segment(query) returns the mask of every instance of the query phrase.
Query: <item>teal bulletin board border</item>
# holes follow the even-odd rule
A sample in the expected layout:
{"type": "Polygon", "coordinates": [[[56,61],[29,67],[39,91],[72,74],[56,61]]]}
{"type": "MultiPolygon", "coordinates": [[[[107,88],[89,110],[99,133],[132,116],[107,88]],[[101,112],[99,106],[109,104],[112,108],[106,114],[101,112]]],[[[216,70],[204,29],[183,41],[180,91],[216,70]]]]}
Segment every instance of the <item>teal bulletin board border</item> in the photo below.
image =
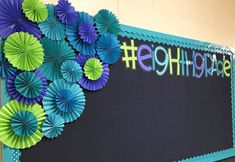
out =
{"type": "Polygon", "coordinates": [[[148,30],[143,29],[125,25],[121,25],[121,30],[120,35],[124,37],[152,42],[155,43],[160,43],[168,45],[186,48],[203,51],[206,52],[222,54],[226,54],[231,56],[231,66],[231,87],[232,117],[231,115],[232,119],[233,148],[231,148],[224,150],[219,150],[215,152],[205,154],[194,157],[190,157],[183,159],[177,162],[212,162],[225,159],[231,157],[235,156],[235,109],[234,90],[235,69],[234,60],[234,54],[232,51],[232,49],[226,46],[200,41],[192,39],[185,38],[168,34],[165,34],[148,30]]]}
{"type": "MultiPolygon", "coordinates": [[[[232,60],[234,60],[234,56],[232,51],[230,47],[209,43],[200,41],[192,39],[185,38],[161,33],[143,29],[129,26],[125,25],[121,25],[121,31],[119,35],[128,37],[129,38],[137,39],[156,43],[160,43],[169,45],[174,46],[188,48],[207,52],[223,54],[227,54],[232,56],[232,60]]],[[[235,67],[233,61],[232,61],[231,84],[231,90],[232,96],[231,94],[232,100],[231,98],[232,106],[232,115],[233,137],[233,147],[225,150],[218,150],[217,152],[209,153],[195,157],[191,157],[183,159],[178,162],[212,162],[224,159],[235,156],[235,115],[234,85],[235,71],[235,67]]],[[[15,162],[19,162],[19,158],[21,154],[19,150],[10,149],[3,145],[3,162],[12,162],[12,160],[15,162]]],[[[9,100],[9,96],[7,94],[5,86],[6,86],[5,81],[1,80],[1,100],[3,105],[9,100]]]]}

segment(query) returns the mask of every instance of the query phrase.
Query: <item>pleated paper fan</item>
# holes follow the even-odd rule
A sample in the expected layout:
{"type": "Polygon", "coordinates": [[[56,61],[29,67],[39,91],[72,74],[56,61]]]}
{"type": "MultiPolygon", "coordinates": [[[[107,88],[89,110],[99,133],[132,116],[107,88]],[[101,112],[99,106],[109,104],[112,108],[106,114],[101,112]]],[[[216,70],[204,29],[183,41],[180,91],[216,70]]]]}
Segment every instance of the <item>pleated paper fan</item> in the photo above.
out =
{"type": "Polygon", "coordinates": [[[23,11],[28,19],[34,22],[37,22],[38,23],[43,21],[47,19],[48,13],[48,9],[47,11],[46,5],[39,0],[23,0],[22,7],[23,11]]]}
{"type": "Polygon", "coordinates": [[[47,88],[47,81],[44,75],[38,70],[34,71],[36,72],[23,72],[17,71],[12,75],[9,76],[7,80],[7,90],[11,98],[12,98],[20,102],[28,104],[32,104],[41,101],[44,96],[45,96],[47,88]]]}
{"type": "Polygon", "coordinates": [[[100,59],[105,63],[109,64],[113,64],[117,62],[119,59],[121,55],[120,43],[116,36],[115,36],[111,34],[106,33],[100,37],[97,43],[97,54],[98,54],[100,59]]]}
{"type": "Polygon", "coordinates": [[[21,32],[17,32],[15,33],[10,35],[6,40],[4,45],[4,49],[5,55],[8,60],[12,65],[18,69],[23,70],[29,71],[37,69],[42,63],[43,61],[43,49],[41,44],[34,36],[27,33],[21,32]]]}
{"type": "Polygon", "coordinates": [[[91,55],[95,53],[95,43],[90,43],[84,42],[82,38],[80,37],[79,32],[79,26],[81,23],[82,22],[93,23],[93,17],[88,14],[84,12],[77,12],[78,18],[76,22],[70,25],[67,25],[66,28],[66,32],[67,38],[72,46],[74,46],[72,47],[81,53],[79,54],[87,55],[91,55]]]}
{"type": "Polygon", "coordinates": [[[14,100],[13,100],[4,105],[0,110],[0,140],[1,142],[9,147],[17,149],[21,149],[28,148],[36,144],[42,139],[43,135],[41,128],[42,127],[42,123],[46,116],[45,112],[44,111],[39,104],[29,105],[20,103],[14,100]]]}
{"type": "Polygon", "coordinates": [[[75,54],[74,51],[65,40],[56,41],[45,38],[41,39],[41,41],[42,44],[44,49],[44,60],[43,64],[39,67],[40,71],[45,75],[47,79],[52,81],[58,79],[62,77],[60,70],[62,63],[67,60],[72,60],[75,58],[75,54]]]}
{"type": "Polygon", "coordinates": [[[103,70],[103,68],[102,64],[99,59],[95,58],[91,58],[87,60],[84,66],[84,73],[87,78],[91,80],[96,80],[100,78],[102,74],[103,70]]]}
{"type": "Polygon", "coordinates": [[[66,24],[70,24],[74,23],[77,19],[77,14],[74,7],[67,1],[69,0],[59,0],[57,5],[56,8],[56,12],[59,19],[62,23],[66,24]]]}
{"type": "Polygon", "coordinates": [[[53,40],[61,40],[65,38],[65,25],[58,21],[56,15],[55,6],[51,4],[47,5],[48,12],[48,16],[46,20],[43,22],[39,23],[39,27],[43,34],[47,37],[53,40]]]}
{"type": "Polygon", "coordinates": [[[0,77],[3,78],[7,78],[7,77],[15,72],[15,70],[5,57],[4,53],[3,52],[3,39],[0,38],[0,77]]]}
{"type": "Polygon", "coordinates": [[[53,138],[58,137],[62,133],[64,126],[64,121],[62,117],[58,115],[54,114],[52,114],[48,116],[44,121],[42,127],[43,134],[48,138],[53,138]]]}
{"type": "Polygon", "coordinates": [[[80,80],[83,74],[82,68],[81,67],[76,61],[72,60],[68,60],[64,62],[61,67],[61,73],[63,77],[67,82],[74,83],[80,80]]]}
{"type": "Polygon", "coordinates": [[[96,41],[97,37],[97,32],[95,27],[93,23],[89,22],[81,22],[79,26],[79,34],[82,40],[87,43],[94,43],[96,41]]]}
{"type": "Polygon", "coordinates": [[[55,114],[60,115],[63,119],[65,123],[71,122],[79,118],[83,111],[85,106],[85,98],[84,94],[82,90],[78,84],[70,84],[66,83],[63,79],[58,79],[60,80],[56,80],[49,85],[48,88],[47,93],[43,100],[43,106],[45,110],[48,115],[55,114]]]}
{"type": "Polygon", "coordinates": [[[96,14],[95,19],[96,26],[98,30],[101,35],[105,33],[108,33],[113,34],[117,36],[120,31],[120,26],[119,21],[114,14],[106,9],[103,9],[101,10],[96,14]]]}
{"type": "Polygon", "coordinates": [[[0,37],[5,38],[6,38],[11,34],[15,32],[28,32],[28,33],[33,35],[38,38],[42,37],[41,36],[41,34],[40,30],[36,24],[30,21],[26,18],[25,17],[23,12],[22,11],[22,0],[0,0],[0,37]]]}
{"type": "MultiPolygon", "coordinates": [[[[91,80],[89,79],[85,76],[82,77],[82,79],[80,79],[78,83],[84,88],[91,91],[96,91],[104,87],[108,81],[109,75],[109,71],[108,64],[104,64],[103,62],[102,67],[103,65],[103,70],[102,74],[100,78],[96,80],[91,80]]],[[[75,60],[83,67],[85,66],[86,61],[90,59],[91,58],[99,58],[95,55],[91,56],[78,55],[75,60]]]]}

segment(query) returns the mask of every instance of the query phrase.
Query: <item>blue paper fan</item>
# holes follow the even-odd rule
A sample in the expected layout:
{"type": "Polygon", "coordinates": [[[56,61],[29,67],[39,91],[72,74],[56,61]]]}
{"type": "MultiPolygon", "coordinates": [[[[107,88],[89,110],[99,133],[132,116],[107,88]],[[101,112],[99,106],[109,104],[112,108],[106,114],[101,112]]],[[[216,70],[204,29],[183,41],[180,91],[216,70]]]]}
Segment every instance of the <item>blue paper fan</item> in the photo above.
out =
{"type": "Polygon", "coordinates": [[[67,60],[69,61],[66,61],[62,64],[61,69],[61,73],[64,79],[69,82],[72,83],[74,83],[80,80],[83,74],[83,72],[81,67],[77,62],[72,60],[67,60]]]}
{"type": "Polygon", "coordinates": [[[98,30],[101,35],[105,33],[108,33],[113,34],[117,36],[120,30],[120,26],[119,21],[114,14],[106,9],[103,9],[101,10],[96,14],[95,19],[96,26],[98,30]]]}
{"type": "Polygon", "coordinates": [[[38,38],[42,37],[41,36],[41,33],[37,25],[37,24],[34,23],[30,21],[26,18],[25,17],[22,10],[22,0],[0,0],[0,37],[5,38],[6,38],[11,34],[15,32],[27,32],[30,34],[32,34],[38,38]]]}
{"type": "Polygon", "coordinates": [[[119,59],[121,55],[121,51],[119,41],[118,42],[117,37],[111,34],[106,33],[100,37],[97,43],[97,54],[98,54],[100,59],[105,63],[109,64],[113,64],[117,62],[119,59]]]}
{"type": "Polygon", "coordinates": [[[43,100],[43,105],[45,110],[48,115],[52,114],[56,114],[61,116],[63,119],[65,123],[71,122],[79,118],[84,109],[85,103],[85,98],[84,94],[82,90],[78,84],[70,84],[66,83],[63,79],[58,79],[60,80],[56,80],[49,85],[48,88],[47,93],[43,100]]]}
{"type": "Polygon", "coordinates": [[[11,122],[11,126],[16,135],[20,136],[21,137],[26,137],[31,135],[37,130],[38,126],[37,119],[32,112],[26,111],[17,111],[12,118],[11,122]]]}
{"type": "Polygon", "coordinates": [[[74,7],[70,5],[72,4],[67,1],[69,0],[59,0],[59,1],[56,7],[56,11],[57,15],[61,22],[66,24],[70,24],[74,23],[77,19],[77,14],[74,7]]]}
{"type": "Polygon", "coordinates": [[[5,78],[6,78],[11,75],[16,71],[13,67],[8,61],[5,57],[5,56],[3,52],[3,39],[0,38],[0,77],[5,78]]]}
{"type": "Polygon", "coordinates": [[[80,37],[79,32],[79,26],[81,22],[93,23],[93,17],[86,13],[82,12],[78,12],[78,18],[76,22],[70,25],[67,25],[66,28],[66,32],[67,38],[72,46],[74,46],[72,47],[81,53],[79,54],[87,55],[91,55],[95,53],[95,43],[90,43],[84,42],[82,38],[80,37]]]}
{"type": "Polygon", "coordinates": [[[43,34],[47,37],[53,40],[61,40],[65,38],[65,25],[58,21],[56,15],[55,10],[55,6],[51,4],[47,5],[48,12],[48,16],[45,22],[39,23],[39,27],[43,34]]]}
{"type": "Polygon", "coordinates": [[[48,138],[54,138],[60,136],[62,132],[64,127],[64,123],[63,118],[58,115],[52,114],[48,116],[44,121],[42,127],[43,134],[48,138]]]}
{"type": "Polygon", "coordinates": [[[44,49],[44,60],[43,64],[39,67],[40,71],[45,75],[47,79],[52,81],[58,79],[62,77],[60,70],[62,63],[67,60],[72,60],[75,58],[75,54],[74,51],[65,40],[56,41],[45,38],[41,39],[41,41],[42,44],[44,49]]]}

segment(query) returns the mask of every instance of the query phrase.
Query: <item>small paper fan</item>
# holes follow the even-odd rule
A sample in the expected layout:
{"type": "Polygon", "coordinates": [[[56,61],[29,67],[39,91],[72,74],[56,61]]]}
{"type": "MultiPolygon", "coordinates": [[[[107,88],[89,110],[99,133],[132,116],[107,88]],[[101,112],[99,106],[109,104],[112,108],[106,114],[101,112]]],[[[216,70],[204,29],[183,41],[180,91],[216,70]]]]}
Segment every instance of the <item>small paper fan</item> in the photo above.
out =
{"type": "Polygon", "coordinates": [[[84,42],[82,38],[80,37],[79,32],[79,26],[81,22],[93,23],[93,17],[86,13],[82,12],[77,12],[78,18],[76,22],[70,25],[67,25],[66,28],[66,32],[67,38],[72,46],[74,46],[72,47],[81,53],[79,54],[87,55],[91,55],[95,53],[95,43],[90,43],[84,42]]]}
{"type": "Polygon", "coordinates": [[[48,15],[48,11],[45,4],[43,3],[39,0],[23,0],[22,7],[23,11],[28,19],[34,22],[37,22],[38,23],[43,21],[46,20],[46,19],[48,15]]]}
{"type": "Polygon", "coordinates": [[[119,21],[114,14],[106,9],[103,9],[101,10],[96,14],[95,19],[96,26],[98,30],[101,35],[105,33],[108,33],[113,34],[117,36],[120,31],[120,26],[119,21]]]}
{"type": "Polygon", "coordinates": [[[39,23],[39,27],[43,34],[47,37],[53,40],[61,40],[65,38],[65,25],[58,21],[56,15],[55,10],[55,6],[51,4],[50,4],[48,5],[47,6],[48,12],[48,16],[46,20],[43,22],[39,23]]]}
{"type": "Polygon", "coordinates": [[[74,7],[70,5],[72,4],[67,1],[69,0],[59,0],[57,5],[56,8],[56,12],[58,17],[61,22],[66,24],[70,24],[74,23],[77,19],[77,14],[74,7]]]}
{"type": "Polygon", "coordinates": [[[43,106],[45,110],[48,115],[55,114],[60,115],[63,119],[65,123],[71,122],[79,118],[84,109],[85,103],[85,98],[84,94],[82,90],[78,84],[70,84],[66,83],[63,79],[58,79],[60,80],[56,80],[49,85],[48,88],[47,93],[43,100],[43,106]]]}
{"type": "Polygon", "coordinates": [[[96,80],[100,78],[102,74],[103,70],[103,68],[102,64],[99,59],[95,58],[91,58],[87,60],[85,64],[83,70],[84,68],[84,73],[87,78],[91,80],[96,80]]]}
{"type": "Polygon", "coordinates": [[[3,39],[0,38],[0,77],[4,78],[8,78],[7,77],[15,72],[15,70],[5,57],[4,53],[3,52],[3,39]]]}
{"type": "Polygon", "coordinates": [[[69,82],[72,83],[74,83],[80,80],[83,74],[83,72],[81,67],[76,61],[70,60],[68,60],[64,62],[61,67],[61,73],[64,79],[69,82]]]}
{"type": "Polygon", "coordinates": [[[20,102],[28,104],[32,104],[40,101],[45,96],[47,88],[47,81],[46,79],[39,70],[34,71],[36,72],[20,72],[18,71],[8,77],[7,82],[7,90],[9,94],[11,97],[12,98],[20,102]]]}
{"type": "Polygon", "coordinates": [[[87,22],[81,22],[79,26],[79,33],[81,37],[82,40],[87,43],[94,43],[96,41],[97,37],[97,32],[95,28],[93,23],[87,22]]]}
{"type": "Polygon", "coordinates": [[[5,42],[4,47],[5,56],[12,65],[18,69],[23,70],[29,71],[33,70],[37,68],[42,64],[43,60],[43,49],[41,44],[34,36],[27,33],[21,32],[17,32],[13,34],[12,34],[7,38],[5,42]]]}
{"type": "Polygon", "coordinates": [[[43,134],[48,138],[54,138],[60,136],[62,132],[64,127],[64,123],[63,118],[58,115],[52,114],[48,116],[44,121],[42,127],[43,134]]]}
{"type": "Polygon", "coordinates": [[[25,17],[22,11],[22,0],[0,0],[0,30],[0,37],[5,38],[6,38],[11,34],[15,32],[29,32],[27,33],[32,34],[36,37],[39,38],[41,37],[41,33],[40,30],[36,24],[30,21],[26,18],[25,17]]]}
{"type": "Polygon", "coordinates": [[[119,59],[121,55],[120,43],[119,42],[117,39],[117,37],[111,34],[106,33],[100,37],[97,43],[97,54],[98,54],[100,59],[105,63],[109,64],[113,64],[117,62],[119,59]]]}
{"type": "Polygon", "coordinates": [[[9,102],[0,109],[0,140],[1,142],[9,147],[17,149],[21,149],[28,148],[34,145],[39,142],[42,138],[43,134],[41,130],[43,120],[45,119],[46,115],[44,111],[39,104],[29,105],[20,103],[14,100],[9,102]],[[35,119],[37,124],[36,129],[35,126],[35,119]]]}
{"type": "Polygon", "coordinates": [[[75,58],[75,54],[74,51],[68,43],[64,40],[57,41],[48,39],[46,38],[40,39],[44,49],[44,60],[43,64],[39,67],[40,71],[45,75],[47,79],[52,81],[58,79],[62,77],[60,70],[62,63],[67,60],[72,60],[75,58]]]}
{"type": "MultiPolygon", "coordinates": [[[[102,64],[103,68],[103,70],[102,74],[100,78],[96,80],[91,80],[89,79],[85,76],[82,77],[82,79],[80,79],[78,83],[84,88],[91,91],[95,91],[100,89],[104,87],[106,84],[108,80],[109,76],[109,71],[108,64],[102,64]]],[[[99,58],[95,55],[91,56],[78,55],[75,60],[76,60],[83,68],[85,64],[88,59],[93,58],[99,58]]]]}

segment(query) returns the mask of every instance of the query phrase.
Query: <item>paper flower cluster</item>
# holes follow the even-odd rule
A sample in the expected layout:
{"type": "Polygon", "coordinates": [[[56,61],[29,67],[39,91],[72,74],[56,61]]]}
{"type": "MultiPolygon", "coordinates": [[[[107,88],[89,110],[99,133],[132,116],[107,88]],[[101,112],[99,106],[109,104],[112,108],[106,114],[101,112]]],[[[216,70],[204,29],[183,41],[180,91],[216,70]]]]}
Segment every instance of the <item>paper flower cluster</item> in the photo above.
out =
{"type": "Polygon", "coordinates": [[[80,117],[84,110],[86,102],[85,98],[84,89],[91,91],[95,91],[99,90],[105,86],[109,77],[109,64],[115,64],[119,59],[121,54],[120,45],[117,36],[120,30],[119,22],[115,15],[109,11],[104,9],[99,11],[94,17],[84,12],[77,12],[73,6],[66,0],[59,0],[57,5],[50,4],[46,5],[39,0],[0,0],[0,77],[6,80],[6,88],[11,100],[0,109],[0,141],[9,147],[17,149],[29,148],[39,142],[44,136],[48,138],[56,138],[61,134],[66,123],[72,122],[80,117]]]}

